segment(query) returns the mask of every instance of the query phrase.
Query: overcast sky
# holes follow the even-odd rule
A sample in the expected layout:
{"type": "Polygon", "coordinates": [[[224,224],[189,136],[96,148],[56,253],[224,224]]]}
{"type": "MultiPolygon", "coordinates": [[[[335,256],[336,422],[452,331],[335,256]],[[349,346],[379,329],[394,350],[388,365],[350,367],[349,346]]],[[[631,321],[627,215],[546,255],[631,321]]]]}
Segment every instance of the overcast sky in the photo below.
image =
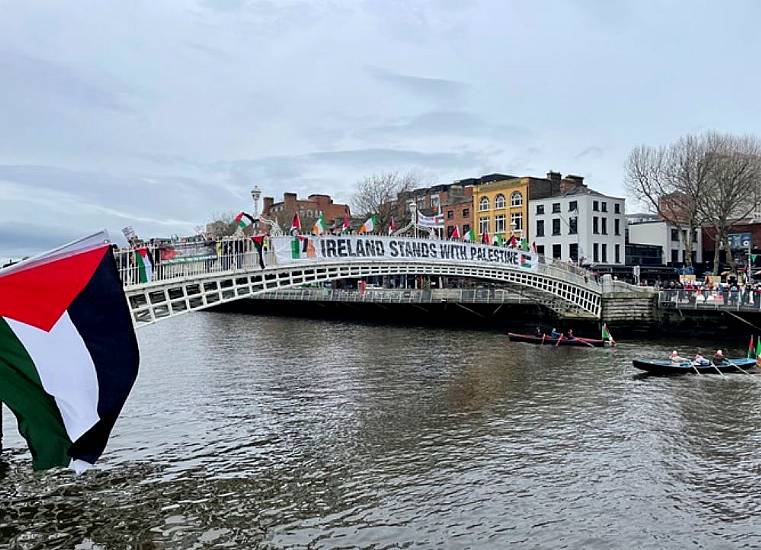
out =
{"type": "Polygon", "coordinates": [[[0,0],[0,257],[25,255],[104,228],[117,235],[129,224],[142,236],[187,234],[219,212],[251,210],[250,188],[257,183],[266,195],[330,193],[339,201],[349,200],[356,180],[378,171],[415,171],[427,185],[498,171],[516,175],[542,175],[550,169],[585,176],[593,189],[623,196],[622,165],[629,150],[640,143],[663,144],[685,133],[710,129],[761,134],[760,1],[636,1],[413,1],[99,0],[57,1],[0,0]]]}

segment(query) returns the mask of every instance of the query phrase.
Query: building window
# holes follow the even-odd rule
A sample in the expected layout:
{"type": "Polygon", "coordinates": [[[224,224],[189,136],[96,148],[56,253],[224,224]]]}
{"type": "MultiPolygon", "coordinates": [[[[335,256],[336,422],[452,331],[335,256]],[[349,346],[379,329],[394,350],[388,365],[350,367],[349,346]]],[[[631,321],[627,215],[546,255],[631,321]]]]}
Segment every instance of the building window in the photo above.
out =
{"type": "Polygon", "coordinates": [[[537,220],[536,223],[536,232],[535,236],[538,237],[543,237],[544,235],[544,220],[537,220]]]}
{"type": "Polygon", "coordinates": [[[569,233],[570,235],[574,235],[578,233],[578,218],[576,217],[571,217],[573,218],[569,218],[568,222],[569,228],[569,233]]]}
{"type": "Polygon", "coordinates": [[[560,219],[555,217],[552,221],[552,235],[556,236],[561,234],[560,225],[560,219]]]}
{"type": "Polygon", "coordinates": [[[519,213],[511,213],[511,230],[516,231],[522,231],[523,229],[522,217],[522,213],[518,212],[519,213]]]}
{"type": "Polygon", "coordinates": [[[617,236],[621,235],[620,234],[620,219],[615,219],[614,222],[614,234],[617,236]]]}
{"type": "Polygon", "coordinates": [[[578,208],[577,201],[570,201],[568,205],[568,211],[572,213],[578,211],[578,208]]]}
{"type": "Polygon", "coordinates": [[[671,229],[671,240],[675,242],[679,242],[680,238],[678,229],[671,229]]]}
{"type": "Polygon", "coordinates": [[[601,211],[603,212],[607,212],[607,202],[601,202],[601,211]]]}
{"type": "Polygon", "coordinates": [[[599,234],[599,218],[597,217],[593,217],[593,234],[599,234]]]}
{"type": "Polygon", "coordinates": [[[521,207],[523,203],[522,195],[520,192],[516,191],[511,194],[511,207],[521,207]]]}
{"type": "Polygon", "coordinates": [[[536,214],[538,215],[542,215],[545,213],[544,206],[543,204],[537,204],[536,207],[536,214]]]}
{"type": "Polygon", "coordinates": [[[447,213],[447,219],[453,219],[454,217],[454,211],[452,210],[448,210],[447,213]]]}
{"type": "Polygon", "coordinates": [[[505,198],[503,194],[498,194],[495,199],[495,209],[500,209],[505,208],[505,198]]]}
{"type": "Polygon", "coordinates": [[[672,266],[675,266],[678,262],[678,257],[679,251],[677,250],[671,250],[671,260],[672,266]]]}
{"type": "Polygon", "coordinates": [[[593,243],[593,262],[595,263],[599,262],[599,247],[598,243],[593,243]]]}
{"type": "Polygon", "coordinates": [[[479,234],[489,233],[489,218],[487,217],[481,217],[479,220],[479,234]]]}
{"type": "Polygon", "coordinates": [[[562,248],[560,244],[553,244],[552,247],[552,255],[553,259],[561,259],[562,255],[562,248]]]}
{"type": "Polygon", "coordinates": [[[614,213],[616,214],[620,214],[620,203],[614,203],[614,213]]]}
{"type": "Polygon", "coordinates": [[[603,235],[607,235],[607,218],[603,217],[601,219],[601,232],[603,235]]]}
{"type": "Polygon", "coordinates": [[[440,207],[440,199],[438,195],[434,196],[430,196],[430,205],[432,209],[439,209],[440,207]]]}
{"type": "Polygon", "coordinates": [[[615,257],[615,261],[616,265],[621,263],[620,258],[620,245],[615,243],[614,248],[615,257]]]}
{"type": "Polygon", "coordinates": [[[540,255],[544,255],[544,245],[537,245],[536,250],[537,248],[537,253],[540,255]]]}
{"type": "Polygon", "coordinates": [[[553,203],[552,206],[552,212],[555,213],[560,213],[561,211],[561,207],[560,203],[553,203]]]}
{"type": "Polygon", "coordinates": [[[569,256],[570,260],[574,262],[578,262],[578,245],[577,243],[573,243],[569,245],[569,256]]]}
{"type": "Polygon", "coordinates": [[[607,263],[607,244],[601,244],[601,262],[603,263],[607,263]]]}
{"type": "Polygon", "coordinates": [[[486,197],[482,197],[480,201],[479,206],[480,211],[485,211],[489,210],[489,199],[486,197]]]}
{"type": "Polygon", "coordinates": [[[593,201],[593,211],[599,211],[599,202],[597,201],[593,201]]]}
{"type": "Polygon", "coordinates": [[[462,234],[463,236],[469,232],[470,230],[471,229],[469,224],[463,224],[463,230],[462,234]]]}
{"type": "Polygon", "coordinates": [[[505,220],[506,218],[504,214],[502,214],[495,217],[495,234],[498,233],[504,233],[505,231],[505,220]]]}
{"type": "Polygon", "coordinates": [[[462,216],[465,218],[469,217],[469,210],[468,208],[464,208],[462,212],[462,216]]]}

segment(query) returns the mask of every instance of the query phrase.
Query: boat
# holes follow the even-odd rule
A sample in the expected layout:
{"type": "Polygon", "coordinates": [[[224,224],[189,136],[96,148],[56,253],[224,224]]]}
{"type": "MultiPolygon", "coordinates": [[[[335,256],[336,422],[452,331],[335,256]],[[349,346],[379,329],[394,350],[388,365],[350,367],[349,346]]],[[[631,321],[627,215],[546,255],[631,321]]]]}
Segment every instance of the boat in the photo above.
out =
{"type": "Polygon", "coordinates": [[[661,375],[698,373],[703,374],[717,374],[720,372],[740,372],[752,369],[756,366],[756,358],[744,358],[726,359],[718,364],[700,365],[694,365],[690,362],[674,363],[668,360],[633,359],[633,366],[648,373],[661,375]]]}
{"type": "Polygon", "coordinates": [[[558,345],[563,346],[590,347],[604,347],[606,340],[594,339],[579,337],[570,338],[563,336],[560,338],[553,338],[548,335],[539,336],[533,335],[507,332],[510,341],[536,344],[552,346],[558,345]]]}

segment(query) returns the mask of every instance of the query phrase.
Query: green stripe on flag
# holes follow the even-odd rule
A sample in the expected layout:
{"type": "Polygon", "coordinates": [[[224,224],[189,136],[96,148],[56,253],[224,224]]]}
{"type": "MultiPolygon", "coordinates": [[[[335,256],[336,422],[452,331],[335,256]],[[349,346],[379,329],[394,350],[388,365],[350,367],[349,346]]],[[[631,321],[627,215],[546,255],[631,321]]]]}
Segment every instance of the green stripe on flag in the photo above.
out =
{"type": "Polygon", "coordinates": [[[62,417],[53,397],[45,392],[34,364],[28,353],[6,321],[0,316],[0,401],[6,404],[18,419],[19,431],[27,442],[32,454],[34,470],[40,470],[57,466],[68,466],[71,460],[68,454],[71,442],[66,432],[62,417]]]}

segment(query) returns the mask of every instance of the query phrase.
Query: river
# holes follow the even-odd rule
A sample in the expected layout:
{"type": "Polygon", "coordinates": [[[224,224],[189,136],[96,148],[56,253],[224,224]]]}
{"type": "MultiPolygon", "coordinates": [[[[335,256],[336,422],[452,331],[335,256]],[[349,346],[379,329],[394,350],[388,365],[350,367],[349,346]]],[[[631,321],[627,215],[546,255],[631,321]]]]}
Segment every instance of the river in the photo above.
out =
{"type": "MultiPolygon", "coordinates": [[[[634,355],[667,355],[677,343],[622,342],[614,349],[553,348],[511,343],[499,332],[401,327],[215,313],[194,313],[139,330],[142,371],[98,467],[78,478],[66,471],[35,473],[8,410],[4,414],[6,449],[0,462],[0,546],[19,548],[387,548],[391,547],[500,548],[511,543],[528,548],[731,548],[761,546],[761,376],[738,375],[640,379],[627,366],[634,355]]],[[[682,353],[694,352],[696,342],[680,342],[682,353]]]]}

